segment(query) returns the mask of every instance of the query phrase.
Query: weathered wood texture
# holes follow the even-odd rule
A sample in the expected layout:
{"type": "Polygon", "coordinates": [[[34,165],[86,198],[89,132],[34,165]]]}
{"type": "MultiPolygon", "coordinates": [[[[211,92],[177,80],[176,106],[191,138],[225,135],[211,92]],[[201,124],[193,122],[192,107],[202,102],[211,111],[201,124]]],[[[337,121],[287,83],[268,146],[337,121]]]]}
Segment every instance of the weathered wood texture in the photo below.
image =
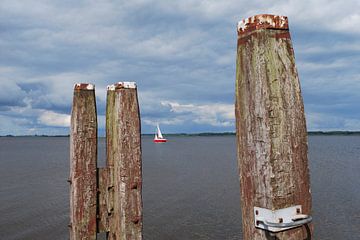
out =
{"type": "Polygon", "coordinates": [[[289,32],[287,18],[269,15],[258,15],[240,22],[238,26],[237,61],[236,66],[236,109],[237,149],[241,191],[243,234],[244,240],[275,239],[281,240],[304,239],[311,239],[312,233],[312,224],[275,234],[255,228],[253,212],[254,206],[270,209],[278,209],[292,206],[297,204],[302,205],[303,214],[311,214],[311,199],[307,153],[307,135],[303,104],[297,71],[295,65],[294,54],[289,32]]]}
{"type": "Polygon", "coordinates": [[[108,87],[107,98],[106,123],[107,151],[107,165],[109,172],[110,183],[109,192],[110,199],[108,200],[111,204],[108,210],[111,217],[109,220],[109,228],[108,239],[125,240],[137,240],[142,239],[142,177],[140,125],[139,106],[138,107],[137,91],[135,85],[128,86],[128,83],[119,83],[108,87]]]}
{"type": "Polygon", "coordinates": [[[96,239],[96,220],[97,184],[96,180],[97,162],[97,120],[95,100],[95,91],[93,85],[87,84],[75,84],[71,120],[70,145],[70,217],[71,221],[70,226],[70,239],[73,240],[88,239],[86,240],[96,239]]]}
{"type": "Polygon", "coordinates": [[[108,212],[108,207],[109,203],[108,200],[111,187],[109,183],[109,179],[108,168],[98,168],[98,215],[97,230],[99,233],[102,232],[108,232],[109,230],[109,221],[111,217],[108,213],[111,211],[109,210],[108,212]]]}

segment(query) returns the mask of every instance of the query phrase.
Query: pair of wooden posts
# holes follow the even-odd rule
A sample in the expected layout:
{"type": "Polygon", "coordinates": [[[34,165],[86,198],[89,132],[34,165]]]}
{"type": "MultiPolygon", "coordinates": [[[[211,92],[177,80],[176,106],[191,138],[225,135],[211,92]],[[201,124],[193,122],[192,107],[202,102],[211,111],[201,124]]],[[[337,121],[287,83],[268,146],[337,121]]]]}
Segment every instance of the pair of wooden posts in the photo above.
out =
{"type": "Polygon", "coordinates": [[[97,168],[97,116],[94,85],[88,84],[75,84],[71,121],[70,148],[70,213],[70,240],[97,239],[97,233],[106,232],[107,238],[112,240],[127,239],[142,239],[142,193],[140,120],[136,86],[135,83],[121,82],[108,87],[107,94],[106,117],[106,168],[97,168]]]}
{"type": "MultiPolygon", "coordinates": [[[[239,22],[238,31],[236,77],[236,130],[238,163],[240,177],[243,232],[243,240],[295,240],[312,239],[313,225],[306,223],[294,228],[273,232],[260,229],[255,218],[261,209],[269,209],[273,214],[279,209],[288,209],[296,205],[296,214],[311,214],[311,199],[307,151],[307,135],[303,104],[288,25],[287,17],[268,15],[258,15],[239,22]]],[[[76,85],[75,90],[71,126],[71,239],[96,239],[96,232],[106,231],[109,239],[142,239],[141,167],[140,122],[135,85],[120,83],[109,88],[108,93],[106,117],[107,167],[99,170],[96,165],[97,137],[97,127],[94,88],[90,85],[76,85]]],[[[286,225],[280,217],[278,225],[286,225]]]]}

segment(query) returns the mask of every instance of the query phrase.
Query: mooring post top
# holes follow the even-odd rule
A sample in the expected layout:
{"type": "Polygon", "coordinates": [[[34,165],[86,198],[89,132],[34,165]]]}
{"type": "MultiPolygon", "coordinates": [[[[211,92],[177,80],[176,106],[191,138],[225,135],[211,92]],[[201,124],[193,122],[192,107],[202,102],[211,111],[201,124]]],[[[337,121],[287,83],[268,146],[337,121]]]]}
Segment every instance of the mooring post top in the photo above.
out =
{"type": "Polygon", "coordinates": [[[261,15],[256,15],[242,20],[238,22],[237,30],[239,35],[245,34],[252,31],[260,29],[274,29],[287,30],[289,29],[288,22],[288,18],[285,16],[274,15],[266,14],[259,14],[261,15]]]}
{"type": "Polygon", "coordinates": [[[74,86],[74,90],[93,90],[95,89],[95,85],[94,84],[84,83],[76,83],[74,86]]]}
{"type": "Polygon", "coordinates": [[[137,88],[136,83],[137,82],[117,82],[117,83],[110,85],[107,86],[107,90],[113,91],[117,89],[135,89],[137,88]]]}

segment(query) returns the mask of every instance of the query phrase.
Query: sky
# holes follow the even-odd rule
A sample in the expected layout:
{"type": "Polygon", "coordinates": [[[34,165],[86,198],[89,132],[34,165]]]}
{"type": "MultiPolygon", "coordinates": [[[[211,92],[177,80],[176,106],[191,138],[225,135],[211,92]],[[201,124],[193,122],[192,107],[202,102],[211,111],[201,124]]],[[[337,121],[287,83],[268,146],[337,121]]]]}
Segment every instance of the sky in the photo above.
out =
{"type": "Polygon", "coordinates": [[[157,122],[165,133],[235,132],[234,102],[235,68],[237,36],[236,27],[239,20],[262,13],[288,16],[290,29],[306,112],[307,129],[313,131],[360,130],[360,0],[332,1],[328,0],[278,1],[240,0],[218,1],[214,0],[204,1],[186,0],[156,1],[140,0],[122,1],[18,0],[0,0],[0,135],[68,134],[74,83],[86,82],[95,84],[97,102],[99,134],[103,136],[105,120],[106,86],[121,81],[133,81],[137,82],[143,133],[153,133],[157,122]]]}

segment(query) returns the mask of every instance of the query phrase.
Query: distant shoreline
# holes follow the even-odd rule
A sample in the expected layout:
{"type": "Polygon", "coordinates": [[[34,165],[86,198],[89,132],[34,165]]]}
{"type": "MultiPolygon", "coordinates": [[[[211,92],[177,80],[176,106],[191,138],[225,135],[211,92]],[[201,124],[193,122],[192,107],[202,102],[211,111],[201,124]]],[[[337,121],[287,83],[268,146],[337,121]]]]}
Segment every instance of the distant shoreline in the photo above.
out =
{"type": "MultiPolygon", "coordinates": [[[[235,132],[222,132],[218,133],[214,132],[204,132],[202,133],[174,133],[164,134],[167,136],[235,136],[235,132]]],[[[308,135],[312,136],[315,135],[360,135],[360,131],[310,131],[309,130],[308,135]]],[[[0,137],[69,137],[69,135],[0,135],[0,137]]],[[[148,133],[144,134],[140,134],[143,136],[153,136],[153,134],[151,133],[148,133]]],[[[102,137],[104,136],[99,136],[102,137]]]]}
{"type": "Polygon", "coordinates": [[[360,131],[310,131],[309,130],[308,135],[360,135],[360,131]]]}

